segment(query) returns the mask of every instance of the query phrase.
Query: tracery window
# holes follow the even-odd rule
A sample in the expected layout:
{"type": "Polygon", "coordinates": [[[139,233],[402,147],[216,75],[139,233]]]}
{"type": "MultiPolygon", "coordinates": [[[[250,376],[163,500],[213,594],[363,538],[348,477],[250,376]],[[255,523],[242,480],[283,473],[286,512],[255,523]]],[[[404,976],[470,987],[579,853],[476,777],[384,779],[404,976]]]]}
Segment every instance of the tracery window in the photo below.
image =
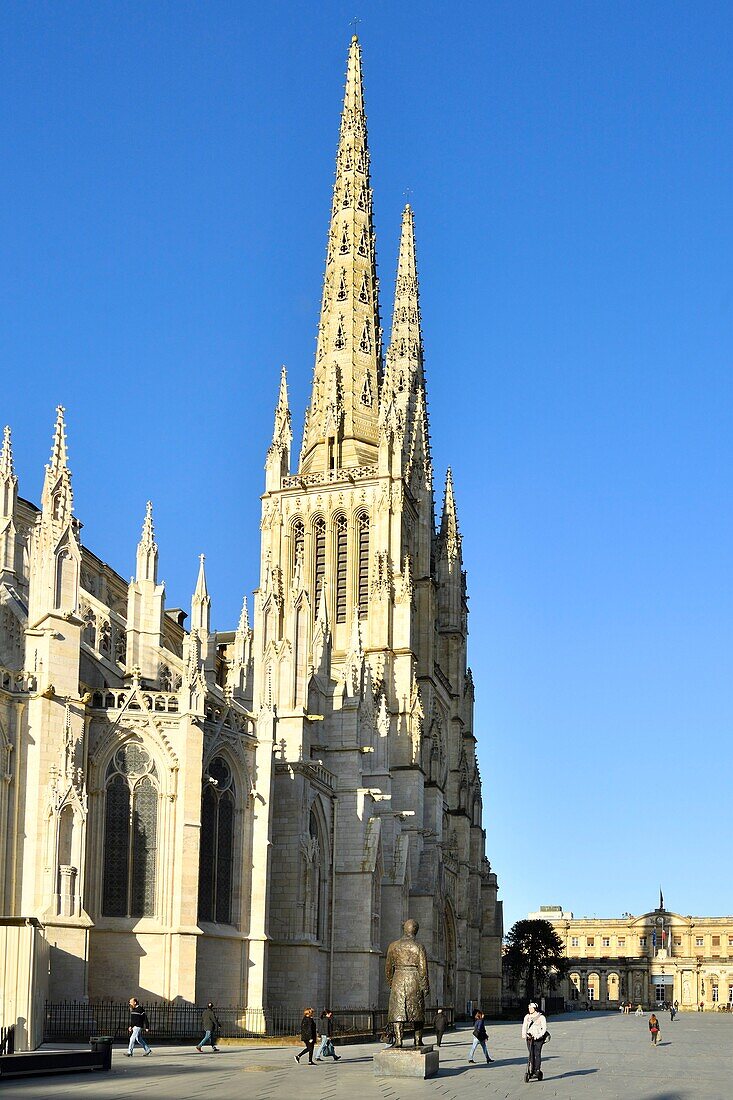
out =
{"type": "Polygon", "coordinates": [[[314,610],[315,617],[318,613],[325,574],[326,528],[325,520],[320,516],[315,519],[313,528],[314,534],[314,610]]]}
{"type": "Polygon", "coordinates": [[[210,763],[204,781],[202,799],[198,910],[199,920],[231,924],[233,874],[235,789],[231,769],[223,757],[215,757],[210,763]]]}
{"type": "Polygon", "coordinates": [[[335,349],[340,350],[345,347],[346,340],[343,317],[340,317],[339,323],[334,343],[335,349]]]}
{"type": "Polygon", "coordinates": [[[111,652],[111,628],[109,620],[104,619],[100,625],[99,636],[99,651],[106,656],[109,656],[111,652]]]}
{"type": "Polygon", "coordinates": [[[358,566],[357,587],[358,613],[360,618],[365,618],[368,613],[369,588],[368,584],[369,568],[369,546],[370,522],[368,514],[360,513],[358,520],[358,566]]]}
{"type": "Polygon", "coordinates": [[[125,628],[118,626],[115,632],[115,658],[116,662],[123,665],[126,663],[127,647],[127,636],[125,628]]]}
{"type": "Polygon", "coordinates": [[[341,270],[340,281],[337,296],[337,300],[342,301],[346,300],[348,294],[344,269],[341,270]]]}
{"type": "Polygon", "coordinates": [[[82,618],[84,623],[82,637],[84,642],[93,648],[96,646],[96,617],[92,608],[87,607],[83,609],[82,618]]]}
{"type": "Polygon", "coordinates": [[[117,917],[154,916],[157,861],[158,802],[159,796],[157,771],[149,753],[140,741],[130,739],[117,750],[107,769],[105,787],[105,822],[102,915],[117,917]]]}
{"type": "Polygon", "coordinates": [[[346,623],[347,598],[347,552],[348,526],[346,517],[342,515],[337,518],[335,523],[336,533],[336,590],[335,613],[336,623],[346,623]]]}
{"type": "Polygon", "coordinates": [[[364,257],[368,257],[368,239],[366,226],[364,227],[361,234],[357,251],[360,256],[364,257]]]}

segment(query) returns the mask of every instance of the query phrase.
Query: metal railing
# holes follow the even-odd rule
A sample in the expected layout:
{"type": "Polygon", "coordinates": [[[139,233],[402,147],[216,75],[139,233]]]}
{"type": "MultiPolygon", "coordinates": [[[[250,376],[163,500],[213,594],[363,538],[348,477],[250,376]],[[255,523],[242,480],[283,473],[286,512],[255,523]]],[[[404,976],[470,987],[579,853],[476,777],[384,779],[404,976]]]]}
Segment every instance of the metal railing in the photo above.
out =
{"type": "MultiPolygon", "coordinates": [[[[128,1038],[129,1006],[126,1002],[69,1002],[45,1003],[44,1042],[86,1042],[91,1035],[108,1035],[119,1041],[128,1038]]],[[[302,1010],[285,1007],[262,1008],[232,1007],[217,1007],[215,1011],[220,1024],[218,1035],[222,1038],[285,1038],[300,1036],[302,1010]]],[[[200,1038],[203,1033],[201,1021],[203,1006],[162,1003],[144,1003],[152,1038],[160,1041],[189,1042],[200,1038]]],[[[375,1038],[386,1030],[387,1022],[387,1009],[334,1009],[334,1033],[336,1037],[375,1038]]],[[[435,1007],[426,1011],[426,1030],[430,1030],[434,1024],[435,1007]]],[[[444,1010],[450,1027],[454,1020],[454,1010],[447,1006],[444,1010]]]]}
{"type": "Polygon", "coordinates": [[[0,1055],[4,1054],[13,1055],[15,1050],[15,1025],[0,1027],[0,1055]]]}

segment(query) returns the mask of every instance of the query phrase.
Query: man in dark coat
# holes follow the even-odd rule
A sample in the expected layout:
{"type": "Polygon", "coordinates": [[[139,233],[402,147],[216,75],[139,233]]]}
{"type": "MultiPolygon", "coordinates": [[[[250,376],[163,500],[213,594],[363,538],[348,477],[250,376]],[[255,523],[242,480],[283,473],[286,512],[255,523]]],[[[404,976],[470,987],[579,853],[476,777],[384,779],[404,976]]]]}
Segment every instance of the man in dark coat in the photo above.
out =
{"type": "Polygon", "coordinates": [[[441,1047],[442,1039],[447,1027],[447,1020],[442,1008],[443,1007],[438,1007],[435,1018],[436,1046],[441,1047]]]}
{"type": "Polygon", "coordinates": [[[220,1031],[220,1024],[215,1012],[214,1007],[212,1002],[208,1002],[207,1007],[203,1010],[201,1023],[204,1031],[204,1035],[202,1039],[196,1047],[196,1050],[201,1053],[204,1045],[210,1044],[213,1052],[219,1052],[219,1048],[216,1045],[216,1039],[217,1035],[220,1031]]]}

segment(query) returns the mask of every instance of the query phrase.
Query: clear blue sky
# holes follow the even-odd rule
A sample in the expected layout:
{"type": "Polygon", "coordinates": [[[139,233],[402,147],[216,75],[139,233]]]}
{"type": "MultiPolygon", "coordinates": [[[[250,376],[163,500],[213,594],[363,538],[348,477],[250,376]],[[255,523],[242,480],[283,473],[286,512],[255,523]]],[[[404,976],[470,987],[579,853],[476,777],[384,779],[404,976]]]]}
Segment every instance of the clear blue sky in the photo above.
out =
{"type": "Polygon", "coordinates": [[[363,44],[383,310],[389,319],[400,211],[408,188],[416,216],[434,457],[439,481],[448,462],[454,469],[471,599],[471,647],[489,855],[500,879],[508,923],[546,902],[601,916],[653,908],[661,881],[669,907],[685,913],[731,913],[729,817],[732,772],[733,526],[731,522],[733,287],[733,120],[730,3],[608,2],[321,4],[5,2],[0,27],[0,149],[0,420],[12,422],[22,495],[38,500],[57,402],[67,405],[76,506],[87,546],[129,576],[147,497],[153,498],[168,604],[189,606],[200,551],[206,551],[215,627],[232,628],[243,594],[257,583],[259,497],[281,362],[288,365],[298,446],[313,357],[345,60],[355,8],[363,44]]]}

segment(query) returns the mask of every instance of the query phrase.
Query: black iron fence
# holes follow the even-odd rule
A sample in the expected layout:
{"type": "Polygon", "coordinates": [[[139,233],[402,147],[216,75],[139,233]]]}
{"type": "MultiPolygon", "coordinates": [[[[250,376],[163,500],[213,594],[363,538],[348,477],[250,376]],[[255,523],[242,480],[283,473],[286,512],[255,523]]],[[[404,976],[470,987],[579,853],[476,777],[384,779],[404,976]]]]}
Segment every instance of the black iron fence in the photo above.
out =
{"type": "MultiPolygon", "coordinates": [[[[129,1007],[125,1002],[69,1002],[45,1003],[44,1042],[86,1042],[91,1035],[110,1035],[118,1042],[128,1037],[129,1007]]],[[[300,1036],[301,1009],[277,1008],[217,1007],[216,1013],[220,1023],[219,1037],[224,1038],[279,1038],[300,1036]]],[[[203,1031],[201,1021],[204,1006],[146,1003],[144,1007],[148,1016],[151,1038],[160,1041],[192,1042],[201,1038],[203,1031]]],[[[375,1038],[386,1030],[387,1009],[334,1009],[334,1032],[337,1037],[354,1037],[375,1038]]],[[[431,1007],[426,1014],[426,1029],[432,1028],[436,1009],[431,1007]]],[[[448,1007],[443,1010],[451,1026],[454,1018],[453,1008],[448,1007]]]]}
{"type": "Polygon", "coordinates": [[[15,1025],[0,1027],[0,1055],[5,1054],[13,1054],[15,1049],[15,1025]]]}

